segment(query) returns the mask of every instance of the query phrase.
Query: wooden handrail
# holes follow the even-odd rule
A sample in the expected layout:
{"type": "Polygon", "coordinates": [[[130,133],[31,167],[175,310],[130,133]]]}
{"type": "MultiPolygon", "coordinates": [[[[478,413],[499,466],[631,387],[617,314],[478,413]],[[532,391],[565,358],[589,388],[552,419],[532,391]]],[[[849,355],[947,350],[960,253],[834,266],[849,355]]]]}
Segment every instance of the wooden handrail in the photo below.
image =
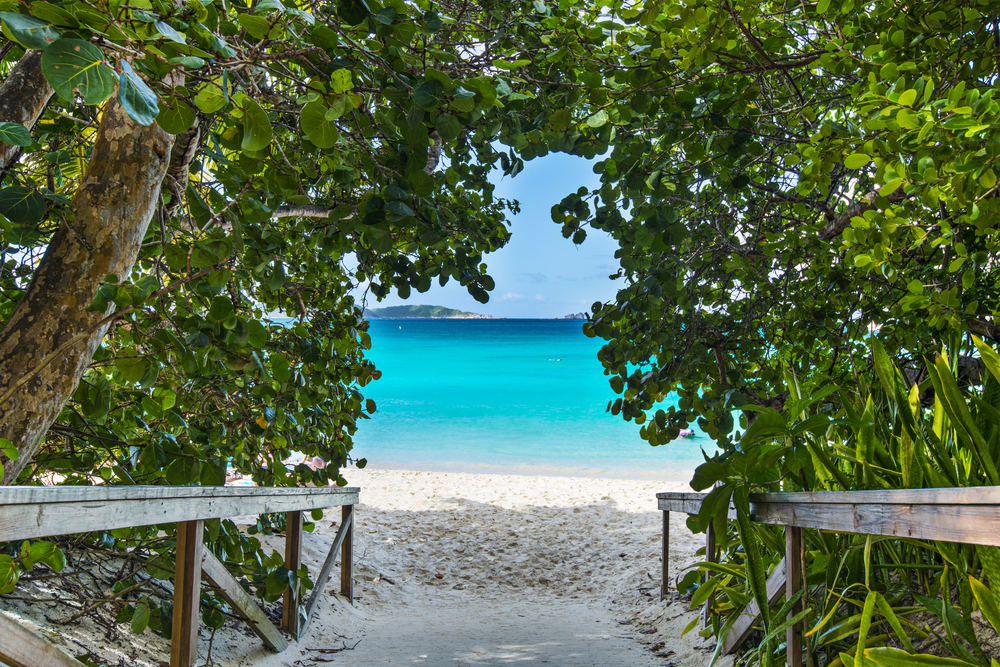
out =
{"type": "Polygon", "coordinates": [[[129,527],[257,514],[308,510],[326,507],[357,504],[359,491],[358,487],[289,488],[242,487],[172,487],[130,486],[54,487],[7,487],[0,487],[0,542],[129,527]]]}
{"type": "MultiPolygon", "coordinates": [[[[802,585],[803,560],[802,529],[809,528],[836,532],[996,546],[1000,546],[1000,487],[964,487],[952,488],[751,494],[750,499],[750,518],[753,522],[786,526],[786,555],[768,582],[768,596],[773,604],[784,588],[787,595],[794,594],[802,585]]],[[[656,494],[659,509],[664,512],[663,524],[662,567],[661,600],[667,591],[669,511],[698,514],[706,493],[665,492],[656,494]]],[[[734,624],[723,645],[723,654],[728,654],[745,640],[758,616],[755,604],[749,606],[734,624]]],[[[801,667],[801,622],[788,630],[787,644],[792,647],[787,658],[789,667],[801,667]]],[[[735,520],[735,508],[730,507],[729,518],[735,520]]]]}
{"type": "MultiPolygon", "coordinates": [[[[341,557],[341,592],[353,605],[353,508],[359,501],[359,487],[283,488],[241,487],[101,486],[80,487],[0,487],[0,542],[177,522],[178,528],[170,667],[191,667],[197,655],[199,589],[203,578],[218,590],[270,648],[281,651],[289,645],[240,585],[212,555],[202,548],[205,519],[280,512],[286,513],[286,568],[296,571],[300,567],[302,511],[342,506],[344,522],[324,565],[320,584],[306,608],[311,615],[339,549],[341,557]]],[[[83,664],[58,651],[60,662],[52,662],[53,646],[33,633],[19,633],[17,642],[0,642],[0,660],[16,665],[27,664],[83,664]]],[[[301,619],[302,607],[299,590],[289,590],[283,596],[283,624],[295,640],[308,617],[301,619]]]]}

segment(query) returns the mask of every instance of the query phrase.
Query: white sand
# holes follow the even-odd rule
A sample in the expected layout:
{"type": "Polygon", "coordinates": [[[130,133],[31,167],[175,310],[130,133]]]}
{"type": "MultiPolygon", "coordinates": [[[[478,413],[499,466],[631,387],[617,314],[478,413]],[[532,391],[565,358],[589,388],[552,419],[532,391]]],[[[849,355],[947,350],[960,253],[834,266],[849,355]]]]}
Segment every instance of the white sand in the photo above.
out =
{"type": "MultiPolygon", "coordinates": [[[[334,595],[339,586],[339,565],[335,570],[306,637],[282,654],[272,655],[238,625],[230,624],[216,634],[212,655],[215,665],[289,666],[322,664],[316,658],[334,665],[496,665],[520,662],[548,665],[646,667],[654,665],[707,666],[715,644],[694,632],[678,637],[695,613],[675,597],[659,603],[660,516],[655,502],[656,491],[689,489],[680,483],[564,477],[538,477],[399,471],[353,470],[345,475],[352,486],[361,486],[361,504],[356,508],[355,606],[334,595]]],[[[66,648],[95,647],[108,664],[155,665],[166,656],[167,643],[150,631],[130,639],[125,627],[112,642],[86,641],[89,632],[74,633],[52,627],[41,614],[17,604],[17,609],[0,599],[0,609],[32,617],[39,626],[61,632],[66,648]]],[[[703,538],[689,534],[680,515],[671,524],[671,572],[695,562],[703,538]]],[[[315,534],[305,536],[305,563],[316,573],[335,534],[339,510],[319,521],[315,534]]],[[[205,662],[208,634],[202,631],[199,666],[205,662]]],[[[269,541],[280,551],[281,537],[269,541]]]]}

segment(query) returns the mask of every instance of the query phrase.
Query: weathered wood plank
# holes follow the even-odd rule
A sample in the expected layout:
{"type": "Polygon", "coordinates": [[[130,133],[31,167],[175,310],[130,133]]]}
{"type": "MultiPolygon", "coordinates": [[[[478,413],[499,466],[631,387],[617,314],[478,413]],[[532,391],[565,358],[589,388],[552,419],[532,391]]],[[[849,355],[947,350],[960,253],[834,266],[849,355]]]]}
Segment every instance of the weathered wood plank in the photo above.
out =
{"type": "Polygon", "coordinates": [[[823,504],[874,504],[907,505],[989,505],[1000,506],[1000,487],[983,487],[851,491],[833,492],[791,492],[767,494],[753,494],[750,498],[751,502],[769,502],[823,504]]]}
{"type": "Polygon", "coordinates": [[[239,616],[244,619],[251,629],[264,643],[269,648],[277,652],[283,651],[289,646],[288,642],[278,629],[270,621],[255,601],[230,574],[222,563],[209,551],[205,549],[202,562],[202,576],[211,585],[216,588],[239,616]]]}
{"type": "Polygon", "coordinates": [[[0,614],[0,662],[13,667],[84,667],[83,663],[78,661],[37,634],[29,630],[16,621],[0,614]]]}
{"type": "MultiPolygon", "coordinates": [[[[756,600],[752,599],[745,610],[735,622],[723,644],[722,654],[727,655],[743,644],[749,636],[755,623],[759,622],[760,612],[756,600]]],[[[785,559],[782,559],[776,566],[766,584],[766,593],[769,605],[773,605],[785,592],[786,582],[785,559]]]]}
{"type": "MultiPolygon", "coordinates": [[[[46,502],[6,505],[6,499],[0,490],[0,542],[128,527],[255,514],[306,510],[358,503],[358,492],[345,493],[308,490],[312,493],[298,493],[296,489],[265,489],[251,488],[238,493],[199,496],[183,493],[177,497],[164,496],[135,499],[121,493],[112,494],[113,498],[60,502],[46,502]],[[291,491],[291,493],[270,493],[273,491],[291,491]],[[245,493],[249,490],[268,493],[245,493]]],[[[115,487],[120,491],[128,491],[140,487],[115,487]]],[[[198,487],[167,487],[181,491],[198,487]]],[[[209,487],[219,492],[227,487],[209,487]]]]}
{"type": "Polygon", "coordinates": [[[96,486],[0,486],[0,505],[34,504],[58,502],[105,501],[120,500],[151,500],[185,498],[203,498],[230,497],[249,498],[316,495],[321,496],[355,495],[360,491],[360,487],[293,487],[213,486],[96,486]]]}
{"type": "Polygon", "coordinates": [[[305,619],[300,623],[299,633],[300,637],[305,635],[307,628],[313,617],[314,611],[320,598],[322,597],[325,586],[337,557],[353,521],[353,512],[341,524],[320,572],[315,581],[313,591],[305,606],[305,619]]]}
{"type": "Polygon", "coordinates": [[[706,493],[696,492],[659,492],[655,494],[657,499],[680,500],[695,500],[700,501],[705,497],[706,493]]]}
{"type": "MultiPolygon", "coordinates": [[[[293,511],[286,513],[285,551],[285,567],[292,572],[297,572],[301,566],[302,552],[303,517],[301,511],[293,511]]],[[[282,613],[282,626],[293,638],[298,639],[300,595],[300,588],[297,580],[295,585],[289,587],[283,594],[282,613]]]]}
{"type": "Polygon", "coordinates": [[[170,667],[192,667],[197,657],[201,571],[203,556],[203,541],[204,522],[200,520],[179,523],[177,529],[176,566],[174,580],[174,602],[173,611],[170,667]]]}
{"type": "Polygon", "coordinates": [[[696,494],[702,496],[699,498],[658,498],[658,508],[662,511],[671,511],[689,514],[697,514],[700,510],[701,505],[705,494],[696,494]]]}
{"type": "Polygon", "coordinates": [[[660,601],[664,600],[668,591],[669,579],[669,533],[670,511],[662,511],[662,544],[661,567],[661,582],[660,601]]]}
{"type": "MultiPolygon", "coordinates": [[[[705,494],[682,494],[685,495],[697,495],[702,497],[695,499],[688,498],[682,499],[662,498],[658,499],[658,509],[662,511],[670,511],[684,513],[690,515],[699,514],[702,503],[705,494]]],[[[731,520],[736,520],[736,515],[735,506],[731,506],[727,517],[731,520]]]]}
{"type": "Polygon", "coordinates": [[[751,503],[751,520],[761,523],[784,525],[841,532],[1000,546],[1000,508],[989,506],[834,504],[778,503],[751,503]]]}
{"type": "Polygon", "coordinates": [[[341,560],[341,594],[347,597],[349,603],[353,606],[353,602],[354,598],[353,593],[354,588],[353,573],[353,550],[354,520],[353,522],[354,509],[354,505],[347,505],[342,508],[342,522],[347,525],[347,530],[342,547],[341,560]]]}
{"type": "MultiPolygon", "coordinates": [[[[786,531],[786,552],[785,561],[788,565],[786,576],[786,599],[789,599],[801,589],[802,583],[803,532],[802,528],[787,526],[786,531]]],[[[786,661],[787,667],[802,667],[802,625],[801,621],[786,629],[786,661]]],[[[787,618],[791,618],[802,610],[801,600],[793,606],[787,618]]]]}

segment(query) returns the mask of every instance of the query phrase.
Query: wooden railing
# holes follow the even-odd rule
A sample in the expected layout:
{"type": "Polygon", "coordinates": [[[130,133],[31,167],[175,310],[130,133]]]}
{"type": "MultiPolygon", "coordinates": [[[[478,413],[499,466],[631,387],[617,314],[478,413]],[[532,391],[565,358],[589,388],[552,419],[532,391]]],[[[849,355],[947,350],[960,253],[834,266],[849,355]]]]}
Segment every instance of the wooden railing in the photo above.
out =
{"type": "MultiPolygon", "coordinates": [[[[301,566],[303,511],[342,506],[342,519],[336,538],[315,582],[312,595],[303,606],[299,590],[288,589],[283,596],[282,626],[294,639],[303,635],[334,564],[339,550],[341,557],[341,592],[353,605],[353,510],[359,499],[359,488],[316,488],[91,486],[87,487],[0,487],[0,542],[167,523],[178,523],[170,667],[191,667],[197,655],[200,583],[203,578],[225,599],[271,650],[282,651],[289,645],[287,640],[217,558],[203,548],[204,520],[280,512],[286,513],[285,567],[294,571],[301,566]]],[[[81,663],[32,632],[0,614],[0,660],[14,667],[83,667],[81,663]]]]}
{"type": "MultiPolygon", "coordinates": [[[[783,594],[793,596],[803,586],[804,556],[803,529],[808,528],[837,532],[985,545],[1000,546],[1000,486],[940,489],[757,494],[750,497],[750,518],[753,522],[786,526],[786,554],[767,581],[768,604],[773,604],[783,594]]],[[[698,514],[705,493],[657,493],[658,505],[663,514],[662,568],[661,599],[665,596],[668,583],[669,535],[669,512],[698,514]]],[[[752,601],[733,625],[722,647],[722,654],[730,653],[746,640],[760,615],[756,603],[752,601]]],[[[801,621],[787,630],[787,664],[791,667],[802,667],[802,625],[801,621]]],[[[714,539],[710,528],[707,538],[706,560],[714,560],[714,539]]],[[[730,518],[735,519],[735,511],[730,509],[730,518]]],[[[793,609],[790,614],[797,614],[801,609],[793,609]]]]}

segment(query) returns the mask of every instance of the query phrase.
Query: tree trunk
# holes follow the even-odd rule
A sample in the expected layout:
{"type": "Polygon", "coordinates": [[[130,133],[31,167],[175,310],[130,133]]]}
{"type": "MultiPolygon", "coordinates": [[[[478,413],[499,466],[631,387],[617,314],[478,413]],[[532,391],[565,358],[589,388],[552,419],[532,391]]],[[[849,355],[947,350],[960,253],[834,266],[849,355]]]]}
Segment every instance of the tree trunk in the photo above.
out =
{"type": "Polygon", "coordinates": [[[76,388],[108,328],[96,325],[107,314],[86,311],[105,275],[113,273],[125,279],[130,273],[151,218],[159,202],[160,188],[169,162],[173,138],[156,125],[140,126],[131,120],[113,97],[106,105],[92,155],[75,200],[73,213],[59,228],[48,247],[24,297],[0,334],[0,397],[29,372],[44,364],[44,369],[16,391],[0,408],[0,437],[12,441],[21,456],[16,462],[0,458],[4,466],[2,484],[11,484],[29,461],[76,388]],[[85,334],[81,341],[52,359],[48,358],[58,347],[78,334],[85,334]]]}
{"type": "MultiPolygon", "coordinates": [[[[41,67],[41,51],[30,50],[20,60],[8,76],[0,89],[0,122],[12,122],[21,124],[30,130],[35,124],[54,92],[42,74],[41,67]]],[[[6,168],[19,152],[21,147],[0,143],[0,170],[6,168]]]]}

